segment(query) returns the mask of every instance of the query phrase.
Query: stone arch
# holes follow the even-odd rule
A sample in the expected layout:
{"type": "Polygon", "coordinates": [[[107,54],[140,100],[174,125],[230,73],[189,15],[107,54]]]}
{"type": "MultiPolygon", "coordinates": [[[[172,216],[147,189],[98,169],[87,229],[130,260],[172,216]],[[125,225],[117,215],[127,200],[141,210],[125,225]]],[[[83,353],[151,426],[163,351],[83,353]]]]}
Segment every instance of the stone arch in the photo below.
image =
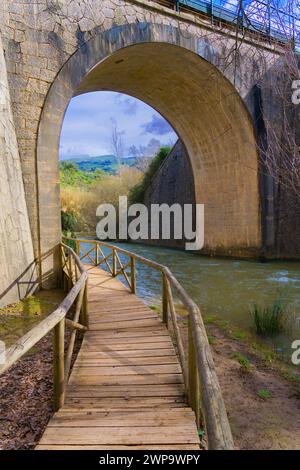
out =
{"type": "MultiPolygon", "coordinates": [[[[67,105],[73,96],[90,91],[105,90],[122,92],[143,100],[161,113],[171,124],[183,141],[189,155],[194,175],[196,202],[205,204],[205,253],[251,257],[258,255],[261,244],[261,227],[257,146],[252,122],[244,103],[232,83],[216,68],[220,58],[208,42],[192,36],[182,35],[176,27],[146,23],[134,23],[115,27],[92,38],[74,53],[62,68],[53,83],[46,98],[39,126],[37,149],[38,206],[39,216],[39,250],[42,255],[60,242],[60,204],[58,162],[58,151],[61,126],[67,105]]],[[[50,265],[42,270],[51,271],[50,265]]]]}

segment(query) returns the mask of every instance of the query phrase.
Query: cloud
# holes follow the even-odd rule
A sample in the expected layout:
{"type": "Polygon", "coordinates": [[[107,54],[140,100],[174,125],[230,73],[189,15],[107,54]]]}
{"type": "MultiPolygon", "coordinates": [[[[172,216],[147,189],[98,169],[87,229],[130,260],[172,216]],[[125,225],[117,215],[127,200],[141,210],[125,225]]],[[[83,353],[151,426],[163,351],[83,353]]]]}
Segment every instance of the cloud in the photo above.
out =
{"type": "Polygon", "coordinates": [[[122,134],[126,150],[133,145],[137,147],[146,146],[151,138],[158,138],[163,146],[176,139],[176,135],[172,129],[156,111],[145,103],[130,96],[112,92],[93,92],[74,97],[69,104],[63,123],[60,142],[60,157],[74,155],[102,155],[111,153],[111,144],[112,118],[117,123],[118,131],[122,134]]]}
{"type": "Polygon", "coordinates": [[[126,115],[133,116],[137,114],[138,106],[138,102],[136,99],[120,93],[119,92],[116,96],[116,101],[119,106],[121,109],[126,115]]]}
{"type": "Polygon", "coordinates": [[[173,130],[166,120],[160,116],[158,115],[153,114],[151,120],[152,121],[147,122],[141,126],[144,130],[145,133],[149,133],[155,135],[160,135],[160,136],[168,134],[172,132],[173,132],[173,130]]]}

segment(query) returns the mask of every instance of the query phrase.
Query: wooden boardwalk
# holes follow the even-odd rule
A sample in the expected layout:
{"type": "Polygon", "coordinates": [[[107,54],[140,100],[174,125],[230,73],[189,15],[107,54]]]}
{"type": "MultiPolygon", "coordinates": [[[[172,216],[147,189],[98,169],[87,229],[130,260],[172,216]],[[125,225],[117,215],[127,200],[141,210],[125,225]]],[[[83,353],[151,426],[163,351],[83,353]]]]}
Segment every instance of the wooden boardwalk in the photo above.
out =
{"type": "Polygon", "coordinates": [[[133,294],[118,280],[99,268],[87,267],[89,276],[88,298],[89,312],[89,330],[85,335],[67,386],[65,404],[51,419],[36,449],[99,449],[199,449],[199,442],[194,413],[186,402],[182,372],[169,333],[157,314],[133,294]]]}

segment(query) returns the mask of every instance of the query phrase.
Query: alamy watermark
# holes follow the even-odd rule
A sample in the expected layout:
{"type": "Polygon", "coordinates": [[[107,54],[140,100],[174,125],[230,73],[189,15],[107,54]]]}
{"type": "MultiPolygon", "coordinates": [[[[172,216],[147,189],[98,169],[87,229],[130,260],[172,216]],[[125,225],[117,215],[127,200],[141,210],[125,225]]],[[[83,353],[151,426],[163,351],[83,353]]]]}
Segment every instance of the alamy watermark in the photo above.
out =
{"type": "Polygon", "coordinates": [[[294,80],[292,83],[292,102],[295,106],[296,105],[300,104],[300,80],[294,80]]]}
{"type": "Polygon", "coordinates": [[[167,204],[151,204],[149,209],[145,204],[136,204],[128,205],[128,200],[127,196],[119,196],[119,200],[118,215],[116,209],[113,204],[102,204],[98,206],[96,213],[97,217],[101,217],[96,228],[97,237],[101,240],[113,239],[126,240],[170,240],[171,238],[175,240],[185,240],[185,250],[201,250],[204,245],[204,204],[186,204],[182,205],[175,203],[170,206],[167,204]]]}
{"type": "Polygon", "coordinates": [[[294,340],[291,346],[291,348],[295,350],[292,354],[291,359],[293,365],[300,365],[300,340],[294,340]]]}

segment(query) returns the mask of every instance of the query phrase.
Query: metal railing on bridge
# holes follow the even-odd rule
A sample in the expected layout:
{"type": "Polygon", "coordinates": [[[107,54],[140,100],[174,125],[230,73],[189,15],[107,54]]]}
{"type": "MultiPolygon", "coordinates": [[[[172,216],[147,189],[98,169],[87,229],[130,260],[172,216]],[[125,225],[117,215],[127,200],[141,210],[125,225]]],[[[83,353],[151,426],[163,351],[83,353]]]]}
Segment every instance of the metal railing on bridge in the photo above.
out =
{"type": "Polygon", "coordinates": [[[285,43],[291,41],[298,51],[300,47],[300,8],[295,0],[284,0],[280,2],[277,0],[155,0],[160,4],[174,8],[178,12],[191,11],[210,18],[212,23],[221,22],[238,26],[241,30],[245,29],[251,32],[261,34],[269,39],[285,43]]]}

